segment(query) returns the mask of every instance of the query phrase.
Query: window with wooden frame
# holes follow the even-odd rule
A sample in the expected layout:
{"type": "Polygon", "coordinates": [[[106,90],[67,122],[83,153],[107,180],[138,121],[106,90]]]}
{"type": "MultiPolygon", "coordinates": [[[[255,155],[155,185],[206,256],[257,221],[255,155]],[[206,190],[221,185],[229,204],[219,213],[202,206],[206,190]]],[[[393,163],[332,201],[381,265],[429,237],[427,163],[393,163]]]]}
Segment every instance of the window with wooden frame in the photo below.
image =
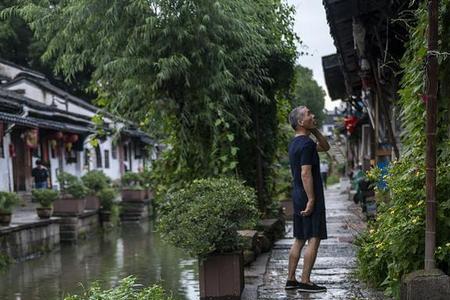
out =
{"type": "Polygon", "coordinates": [[[0,136],[0,158],[5,158],[4,146],[3,137],[4,136],[0,136]]]}
{"type": "Polygon", "coordinates": [[[100,147],[96,146],[98,147],[95,147],[96,159],[96,168],[102,168],[102,159],[100,147]]]}
{"type": "Polygon", "coordinates": [[[134,143],[134,148],[135,156],[134,154],[135,159],[139,159],[142,158],[142,152],[141,143],[137,142],[134,143]]]}
{"type": "Polygon", "coordinates": [[[90,161],[90,150],[86,148],[84,150],[84,166],[89,167],[90,161]]]}
{"type": "Polygon", "coordinates": [[[109,152],[111,151],[107,150],[104,150],[104,167],[105,169],[109,169],[110,167],[110,163],[109,154],[110,156],[109,152]]]}
{"type": "Polygon", "coordinates": [[[3,122],[0,122],[0,158],[5,158],[4,147],[4,143],[3,139],[4,135],[4,128],[5,126],[3,122]]]}
{"type": "Polygon", "coordinates": [[[111,153],[112,159],[116,160],[117,158],[117,149],[118,149],[117,145],[112,145],[111,153]]]}

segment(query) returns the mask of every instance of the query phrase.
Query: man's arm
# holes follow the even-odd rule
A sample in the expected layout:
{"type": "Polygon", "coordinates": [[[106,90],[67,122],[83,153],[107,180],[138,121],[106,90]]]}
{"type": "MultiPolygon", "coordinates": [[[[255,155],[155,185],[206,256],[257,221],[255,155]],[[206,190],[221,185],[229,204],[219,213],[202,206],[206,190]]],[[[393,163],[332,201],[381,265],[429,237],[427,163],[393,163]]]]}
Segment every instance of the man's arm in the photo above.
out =
{"type": "Polygon", "coordinates": [[[313,128],[312,130],[311,128],[311,133],[316,137],[317,141],[317,151],[320,152],[325,152],[329,150],[330,148],[330,146],[327,140],[317,128],[313,128]]]}
{"type": "Polygon", "coordinates": [[[305,210],[299,213],[303,216],[308,216],[312,214],[314,207],[315,202],[315,198],[313,184],[313,179],[311,170],[312,166],[310,165],[302,165],[301,168],[301,178],[305,192],[306,192],[308,200],[307,203],[305,210]]]}

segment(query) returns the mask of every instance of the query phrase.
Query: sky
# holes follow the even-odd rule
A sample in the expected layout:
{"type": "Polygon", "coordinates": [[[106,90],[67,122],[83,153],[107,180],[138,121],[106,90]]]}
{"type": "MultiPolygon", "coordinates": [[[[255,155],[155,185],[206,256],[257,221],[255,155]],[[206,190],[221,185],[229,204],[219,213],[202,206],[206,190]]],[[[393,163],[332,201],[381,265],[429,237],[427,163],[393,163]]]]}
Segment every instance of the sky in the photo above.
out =
{"type": "MultiPolygon", "coordinates": [[[[301,65],[312,69],[314,78],[323,89],[327,92],[321,61],[321,57],[330,54],[337,53],[330,34],[323,5],[321,0],[287,0],[288,3],[296,8],[296,13],[294,30],[302,41],[309,55],[307,56],[304,55],[299,57],[297,61],[301,65]]],[[[329,97],[326,95],[325,108],[330,110],[339,105],[341,101],[331,101],[329,97]]]]}

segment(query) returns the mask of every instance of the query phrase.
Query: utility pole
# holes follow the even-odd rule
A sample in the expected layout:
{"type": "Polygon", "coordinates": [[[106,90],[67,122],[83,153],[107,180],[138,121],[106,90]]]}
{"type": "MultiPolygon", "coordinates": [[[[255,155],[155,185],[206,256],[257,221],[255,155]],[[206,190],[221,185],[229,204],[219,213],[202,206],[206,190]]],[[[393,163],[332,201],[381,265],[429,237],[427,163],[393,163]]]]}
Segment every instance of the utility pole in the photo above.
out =
{"type": "Polygon", "coordinates": [[[428,0],[428,7],[429,24],[428,29],[428,50],[426,64],[426,80],[425,84],[426,94],[426,176],[426,221],[425,244],[425,270],[431,270],[435,268],[435,260],[434,256],[436,244],[436,209],[437,205],[436,200],[436,129],[437,104],[438,84],[438,62],[436,54],[438,50],[437,46],[438,38],[438,14],[439,0],[428,0]]]}

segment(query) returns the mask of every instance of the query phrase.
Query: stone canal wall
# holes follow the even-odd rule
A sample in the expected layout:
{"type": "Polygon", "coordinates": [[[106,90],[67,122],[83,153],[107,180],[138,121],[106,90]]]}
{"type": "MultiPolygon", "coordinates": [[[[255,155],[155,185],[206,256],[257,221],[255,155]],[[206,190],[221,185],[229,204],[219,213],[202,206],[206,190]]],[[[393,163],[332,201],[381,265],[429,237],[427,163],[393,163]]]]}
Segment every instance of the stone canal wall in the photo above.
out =
{"type": "Polygon", "coordinates": [[[100,226],[99,217],[97,211],[87,211],[82,214],[78,216],[70,217],[63,217],[59,220],[60,226],[60,230],[61,242],[75,242],[79,239],[85,238],[88,234],[97,232],[100,226]]]}
{"type": "MultiPolygon", "coordinates": [[[[111,220],[107,221],[101,222],[98,210],[86,210],[82,213],[78,215],[54,217],[47,219],[39,219],[36,214],[35,208],[36,204],[30,203],[28,207],[15,210],[13,214],[13,218],[10,226],[0,226],[0,266],[4,263],[10,261],[20,261],[35,257],[59,247],[60,243],[74,243],[90,235],[98,232],[102,226],[105,228],[112,225],[111,220]]],[[[121,203],[121,213],[120,218],[122,222],[139,222],[144,221],[150,217],[152,211],[150,200],[136,202],[128,202],[121,203]]]]}
{"type": "Polygon", "coordinates": [[[0,228],[0,253],[15,260],[22,260],[40,255],[59,247],[60,241],[60,227],[57,219],[52,219],[48,220],[38,220],[35,222],[9,226],[0,228]]]}

